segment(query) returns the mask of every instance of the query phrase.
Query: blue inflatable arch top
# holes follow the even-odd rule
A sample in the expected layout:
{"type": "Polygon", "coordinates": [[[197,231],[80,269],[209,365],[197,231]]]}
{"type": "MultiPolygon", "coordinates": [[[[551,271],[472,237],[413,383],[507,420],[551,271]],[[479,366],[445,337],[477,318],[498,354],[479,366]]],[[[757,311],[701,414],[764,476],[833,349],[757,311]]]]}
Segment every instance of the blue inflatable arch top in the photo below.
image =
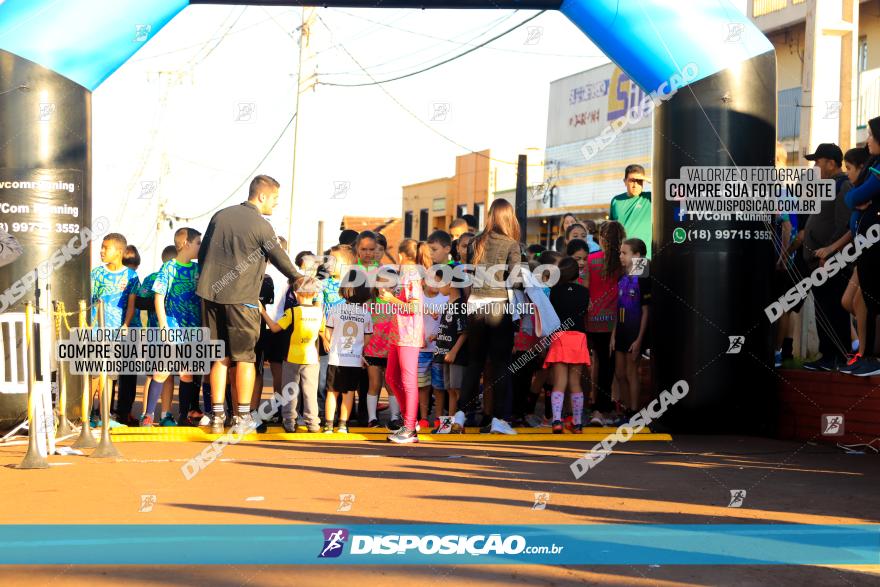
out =
{"type": "Polygon", "coordinates": [[[406,8],[446,8],[559,9],[643,89],[653,90],[689,63],[696,64],[699,80],[774,48],[766,37],[727,0],[693,2],[657,0],[441,0],[430,2],[396,0],[296,2],[287,1],[121,0],[6,0],[0,7],[0,48],[37,63],[74,81],[89,90],[94,90],[144,44],[134,39],[138,30],[151,37],[189,4],[288,5],[406,8]],[[737,43],[726,42],[729,23],[742,23],[743,29],[737,43]]]}

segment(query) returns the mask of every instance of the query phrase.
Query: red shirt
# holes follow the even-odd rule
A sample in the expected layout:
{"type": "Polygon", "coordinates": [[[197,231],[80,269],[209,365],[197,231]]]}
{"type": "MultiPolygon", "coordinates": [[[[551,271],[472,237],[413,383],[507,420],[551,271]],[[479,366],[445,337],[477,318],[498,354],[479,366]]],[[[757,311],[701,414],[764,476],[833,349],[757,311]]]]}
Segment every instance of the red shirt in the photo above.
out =
{"type": "Polygon", "coordinates": [[[617,283],[620,273],[619,271],[612,275],[603,277],[602,273],[604,268],[605,255],[603,251],[589,254],[587,264],[590,277],[589,293],[590,299],[586,326],[588,332],[609,332],[613,330],[617,306],[617,283]]]}

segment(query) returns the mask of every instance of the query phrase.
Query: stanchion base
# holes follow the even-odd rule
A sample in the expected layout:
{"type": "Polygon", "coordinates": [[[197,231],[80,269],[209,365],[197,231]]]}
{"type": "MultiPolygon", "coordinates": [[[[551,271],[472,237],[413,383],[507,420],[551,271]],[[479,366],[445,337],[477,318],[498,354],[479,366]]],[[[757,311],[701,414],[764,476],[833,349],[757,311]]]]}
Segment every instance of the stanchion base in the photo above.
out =
{"type": "Polygon", "coordinates": [[[121,457],[121,454],[107,437],[104,437],[93,452],[88,456],[98,458],[110,458],[121,457]]]}
{"type": "Polygon", "coordinates": [[[87,419],[82,426],[80,435],[76,441],[70,447],[78,449],[88,448],[88,449],[97,447],[98,444],[91,432],[87,419]]]}
{"type": "Polygon", "coordinates": [[[58,427],[56,431],[56,439],[62,437],[68,436],[75,433],[76,431],[75,427],[65,417],[61,417],[58,427]]]}
{"type": "Polygon", "coordinates": [[[38,450],[33,451],[29,450],[20,464],[15,467],[18,469],[45,469],[49,468],[48,460],[40,454],[38,450]]]}

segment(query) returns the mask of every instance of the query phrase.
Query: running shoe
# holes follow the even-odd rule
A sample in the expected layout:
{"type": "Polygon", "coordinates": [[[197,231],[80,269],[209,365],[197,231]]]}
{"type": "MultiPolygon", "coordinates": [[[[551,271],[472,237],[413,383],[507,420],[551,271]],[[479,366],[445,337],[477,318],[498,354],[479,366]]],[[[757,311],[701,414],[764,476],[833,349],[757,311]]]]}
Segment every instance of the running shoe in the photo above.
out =
{"type": "Polygon", "coordinates": [[[403,423],[401,419],[397,418],[398,419],[392,419],[389,423],[387,427],[389,431],[395,432],[403,427],[403,423]]]}
{"type": "Polygon", "coordinates": [[[573,426],[571,430],[573,434],[583,434],[583,425],[581,424],[577,424],[573,426]]]}
{"type": "Polygon", "coordinates": [[[310,426],[306,428],[307,432],[312,433],[317,433],[321,432],[321,430],[320,426],[310,426]]]}
{"type": "Polygon", "coordinates": [[[209,414],[204,414],[200,419],[198,422],[198,426],[206,427],[211,425],[212,416],[209,414]]]}
{"type": "Polygon", "coordinates": [[[285,432],[288,433],[295,433],[296,431],[296,426],[295,422],[283,421],[282,426],[285,432]]]}
{"type": "Polygon", "coordinates": [[[333,428],[332,423],[325,423],[323,427],[323,433],[326,434],[332,434],[333,432],[333,428]]]}
{"type": "Polygon", "coordinates": [[[841,373],[850,374],[854,371],[862,366],[862,355],[859,353],[855,353],[854,355],[850,355],[846,365],[840,368],[839,370],[841,373]]]}
{"type": "Polygon", "coordinates": [[[257,429],[258,425],[250,414],[247,414],[242,416],[235,416],[233,419],[233,424],[230,433],[236,435],[243,435],[251,433],[257,429]]]}
{"type": "Polygon", "coordinates": [[[266,422],[261,422],[256,428],[256,432],[262,434],[267,433],[268,431],[268,423],[266,422]]]}
{"type": "Polygon", "coordinates": [[[556,420],[552,422],[552,430],[553,434],[562,434],[563,432],[563,425],[562,421],[556,420]]]}
{"type": "Polygon", "coordinates": [[[342,434],[346,434],[350,433],[348,428],[347,423],[345,423],[341,422],[337,430],[338,433],[342,434]]]}
{"type": "Polygon", "coordinates": [[[418,432],[422,430],[430,430],[431,428],[430,422],[426,419],[422,419],[417,422],[416,427],[416,432],[418,432]]]}
{"type": "Polygon", "coordinates": [[[380,423],[377,419],[373,419],[368,422],[367,428],[377,428],[382,427],[380,423]]]}
{"type": "Polygon", "coordinates": [[[166,412],[159,424],[160,426],[164,427],[168,427],[177,426],[177,423],[170,412],[166,412]]]}
{"type": "Polygon", "coordinates": [[[497,434],[516,435],[517,433],[506,421],[501,419],[493,418],[490,427],[490,433],[497,434]]]}
{"type": "Polygon", "coordinates": [[[459,410],[453,416],[453,420],[454,426],[458,426],[459,430],[464,430],[466,420],[466,416],[463,411],[459,410]]]}
{"type": "Polygon", "coordinates": [[[205,416],[202,412],[198,410],[190,410],[185,418],[188,420],[189,425],[194,425],[199,422],[205,416]]]}
{"type": "Polygon", "coordinates": [[[593,411],[591,415],[591,420],[590,418],[589,426],[594,426],[601,427],[605,426],[605,421],[602,415],[599,411],[593,411]]]}
{"type": "Polygon", "coordinates": [[[528,414],[525,419],[526,426],[533,428],[537,428],[541,427],[546,426],[546,423],[539,417],[534,414],[528,414]]]}
{"type": "Polygon", "coordinates": [[[417,431],[409,429],[403,426],[395,433],[389,436],[389,441],[398,444],[418,443],[419,441],[417,431]]]}
{"type": "Polygon", "coordinates": [[[851,375],[862,377],[880,375],[880,359],[873,357],[863,357],[860,362],[862,366],[850,372],[851,375]]]}
{"type": "Polygon", "coordinates": [[[211,434],[223,434],[225,431],[225,414],[213,414],[210,422],[211,434]]]}
{"type": "Polygon", "coordinates": [[[837,371],[842,366],[837,361],[830,357],[823,357],[816,361],[807,362],[803,363],[803,368],[812,371],[823,371],[830,372],[837,371]]]}
{"type": "MultiPolygon", "coordinates": [[[[153,417],[146,415],[144,415],[140,418],[139,427],[152,427],[154,424],[153,417]]],[[[99,421],[98,426],[101,425],[99,421]]]]}
{"type": "Polygon", "coordinates": [[[450,433],[455,434],[462,434],[464,433],[464,429],[461,425],[456,422],[454,422],[451,427],[450,433]]]}
{"type": "Polygon", "coordinates": [[[453,426],[453,418],[451,417],[445,416],[440,418],[439,425],[431,432],[437,434],[448,434],[452,432],[453,426]]]}

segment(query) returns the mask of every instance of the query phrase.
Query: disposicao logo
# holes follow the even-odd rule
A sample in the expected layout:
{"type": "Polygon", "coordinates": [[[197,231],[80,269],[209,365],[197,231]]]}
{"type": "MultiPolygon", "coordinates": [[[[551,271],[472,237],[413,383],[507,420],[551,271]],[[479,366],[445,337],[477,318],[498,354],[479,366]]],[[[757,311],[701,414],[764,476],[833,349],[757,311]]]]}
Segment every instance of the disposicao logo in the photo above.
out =
{"type": "Polygon", "coordinates": [[[323,528],[324,542],[323,547],[317,558],[334,558],[338,557],[342,554],[345,543],[349,536],[349,530],[341,528],[323,528]]]}

